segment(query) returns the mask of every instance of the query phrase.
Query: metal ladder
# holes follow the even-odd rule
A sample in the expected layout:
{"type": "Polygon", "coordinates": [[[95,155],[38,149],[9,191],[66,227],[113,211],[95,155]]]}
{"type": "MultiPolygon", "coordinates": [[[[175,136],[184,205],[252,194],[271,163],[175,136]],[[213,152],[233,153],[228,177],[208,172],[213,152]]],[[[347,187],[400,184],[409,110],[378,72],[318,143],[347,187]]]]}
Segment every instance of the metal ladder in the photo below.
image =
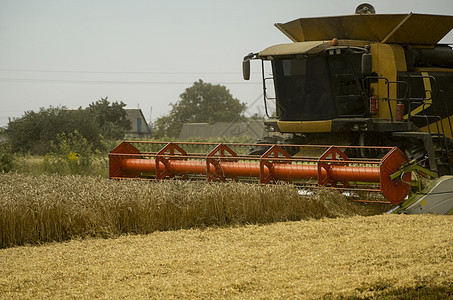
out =
{"type": "MultiPolygon", "coordinates": [[[[408,120],[412,121],[417,118],[421,118],[425,120],[426,126],[431,137],[434,148],[434,152],[437,169],[440,174],[446,173],[451,175],[453,172],[453,166],[452,162],[453,158],[452,147],[453,144],[445,134],[446,133],[442,119],[435,111],[434,101],[443,102],[447,114],[448,124],[448,128],[453,137],[452,125],[450,119],[450,115],[443,90],[439,90],[434,94],[432,90],[425,90],[425,95],[429,93],[431,98],[412,98],[410,86],[409,84],[407,100],[409,105],[409,115],[408,120]],[[412,103],[418,106],[422,106],[422,114],[414,115],[410,115],[412,103]],[[425,112],[427,107],[425,108],[427,104],[432,105],[433,114],[427,115],[425,112]],[[431,128],[433,123],[435,126],[433,131],[431,128]],[[430,99],[431,103],[427,103],[430,99]]],[[[437,86],[435,77],[433,76],[418,75],[409,77],[416,78],[433,80],[434,86],[437,86]]]]}

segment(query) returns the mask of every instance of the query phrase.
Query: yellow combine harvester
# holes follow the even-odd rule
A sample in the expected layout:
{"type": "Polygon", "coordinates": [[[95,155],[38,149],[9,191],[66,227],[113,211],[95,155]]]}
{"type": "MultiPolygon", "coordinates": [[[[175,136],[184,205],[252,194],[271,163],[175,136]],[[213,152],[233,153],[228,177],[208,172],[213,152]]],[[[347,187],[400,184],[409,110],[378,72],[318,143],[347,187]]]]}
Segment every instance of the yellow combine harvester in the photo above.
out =
{"type": "Polygon", "coordinates": [[[218,180],[257,180],[262,184],[280,181],[291,182],[300,186],[333,188],[354,193],[380,192],[388,202],[397,205],[394,211],[400,213],[424,213],[453,214],[453,143],[452,139],[453,87],[453,51],[450,46],[437,44],[453,27],[453,16],[442,16],[418,14],[376,15],[372,6],[366,4],[358,7],[355,15],[332,17],[306,18],[276,25],[293,43],[272,46],[260,52],[247,55],[243,63],[244,79],[250,78],[250,60],[261,60],[266,112],[269,118],[265,123],[270,135],[258,144],[248,145],[233,144],[169,143],[124,141],[110,153],[110,178],[137,178],[162,180],[168,178],[218,180]],[[416,179],[419,175],[434,178],[423,188],[416,179]],[[268,84],[273,82],[274,97],[270,97],[268,84]],[[266,64],[270,65],[272,74],[268,75],[266,64]],[[271,101],[275,111],[267,110],[271,101]]]}
{"type": "MultiPolygon", "coordinates": [[[[272,69],[272,76],[263,73],[265,104],[274,101],[276,108],[273,114],[266,110],[270,119],[266,123],[268,132],[280,132],[282,136],[275,136],[267,141],[297,144],[328,144],[372,146],[398,146],[411,158],[421,159],[424,166],[440,175],[452,173],[451,150],[452,146],[453,96],[453,52],[450,46],[437,44],[453,27],[453,16],[443,16],[418,14],[398,15],[380,15],[368,13],[347,16],[300,19],[276,26],[295,43],[272,46],[258,53],[249,54],[244,60],[244,78],[249,79],[251,59],[259,59],[264,63],[270,62],[272,69]],[[269,81],[273,81],[274,98],[269,97],[269,81]]],[[[369,6],[357,8],[369,12],[375,10],[369,6]]]]}
{"type": "MultiPolygon", "coordinates": [[[[432,172],[436,177],[453,174],[453,143],[452,139],[453,103],[453,51],[450,45],[437,44],[453,27],[453,16],[418,14],[375,14],[374,8],[369,3],[358,6],[354,15],[327,17],[304,18],[274,25],[294,43],[271,46],[257,53],[251,53],[244,58],[243,65],[244,80],[250,79],[250,60],[257,59],[262,61],[262,73],[266,112],[269,118],[265,123],[268,132],[273,133],[262,141],[263,143],[351,145],[370,146],[395,146],[402,150],[413,163],[432,172]]],[[[383,154],[359,149],[362,158],[378,157],[383,154]]],[[[259,154],[267,150],[265,146],[256,146],[250,153],[259,154]]],[[[453,193],[453,181],[449,180],[448,189],[441,188],[442,193],[453,193]]]]}

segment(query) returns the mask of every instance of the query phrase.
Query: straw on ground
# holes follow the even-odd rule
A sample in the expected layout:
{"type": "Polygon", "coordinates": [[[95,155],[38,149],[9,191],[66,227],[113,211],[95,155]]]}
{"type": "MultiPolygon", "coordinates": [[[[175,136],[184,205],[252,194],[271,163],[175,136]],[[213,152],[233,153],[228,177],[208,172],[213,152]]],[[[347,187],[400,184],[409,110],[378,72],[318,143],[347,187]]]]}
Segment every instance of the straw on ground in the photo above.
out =
{"type": "Polygon", "coordinates": [[[211,229],[200,229],[158,232],[147,235],[123,236],[117,239],[87,239],[30,247],[17,247],[0,250],[0,299],[36,299],[103,298],[107,299],[180,298],[206,299],[231,298],[249,299],[300,298],[314,299],[347,297],[370,298],[374,297],[438,299],[446,299],[453,295],[453,219],[449,216],[425,215],[412,216],[400,215],[381,215],[369,217],[359,216],[344,218],[315,220],[211,229]]]}

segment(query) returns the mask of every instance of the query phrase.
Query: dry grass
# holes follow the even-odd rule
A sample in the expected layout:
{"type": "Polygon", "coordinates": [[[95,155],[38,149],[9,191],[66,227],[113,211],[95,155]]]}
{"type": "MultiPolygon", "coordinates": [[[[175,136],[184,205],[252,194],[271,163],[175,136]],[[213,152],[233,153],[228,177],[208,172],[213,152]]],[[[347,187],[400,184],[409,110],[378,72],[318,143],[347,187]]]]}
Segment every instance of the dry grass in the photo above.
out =
{"type": "Polygon", "coordinates": [[[262,225],[250,225],[235,228],[199,229],[159,232],[147,235],[123,236],[117,239],[86,239],[34,247],[19,247],[0,250],[0,299],[45,299],[100,298],[109,299],[130,298],[134,299],[153,298],[169,299],[176,298],[199,298],[282,299],[292,298],[315,299],[326,298],[445,299],[453,297],[453,218],[449,216],[421,215],[417,216],[395,215],[381,215],[369,217],[358,216],[347,218],[313,220],[262,225]]]}
{"type": "Polygon", "coordinates": [[[125,181],[114,181],[102,178],[75,176],[35,176],[12,174],[0,174],[0,248],[28,244],[67,240],[73,238],[92,236],[107,237],[116,237],[122,234],[145,234],[157,231],[246,224],[259,224],[275,222],[339,216],[377,213],[368,206],[351,204],[339,194],[323,191],[316,196],[309,199],[300,196],[295,189],[287,185],[261,185],[237,183],[217,183],[170,181],[163,182],[125,181]]]}

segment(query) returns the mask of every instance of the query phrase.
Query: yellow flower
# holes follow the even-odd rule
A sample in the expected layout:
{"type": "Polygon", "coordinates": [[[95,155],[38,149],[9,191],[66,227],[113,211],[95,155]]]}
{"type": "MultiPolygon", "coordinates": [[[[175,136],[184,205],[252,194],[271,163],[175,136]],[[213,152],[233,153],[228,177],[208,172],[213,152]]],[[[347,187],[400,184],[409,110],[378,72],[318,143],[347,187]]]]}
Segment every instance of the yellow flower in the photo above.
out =
{"type": "Polygon", "coordinates": [[[71,160],[76,160],[78,158],[78,154],[71,151],[67,156],[68,159],[71,160]]]}

